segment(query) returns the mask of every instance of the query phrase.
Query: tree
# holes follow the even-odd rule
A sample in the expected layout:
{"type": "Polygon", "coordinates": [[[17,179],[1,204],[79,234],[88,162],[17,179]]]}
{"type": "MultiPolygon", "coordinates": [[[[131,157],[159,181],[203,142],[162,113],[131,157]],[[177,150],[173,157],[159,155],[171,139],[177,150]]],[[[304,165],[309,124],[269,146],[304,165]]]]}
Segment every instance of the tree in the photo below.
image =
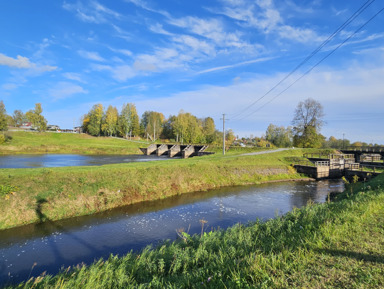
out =
{"type": "Polygon", "coordinates": [[[138,135],[140,132],[139,118],[134,104],[128,103],[129,104],[124,104],[121,112],[119,116],[119,131],[121,135],[127,138],[129,134],[138,135]]]}
{"type": "Polygon", "coordinates": [[[295,114],[292,122],[293,126],[294,142],[294,146],[307,148],[308,147],[320,147],[325,139],[319,132],[324,123],[322,118],[324,117],[323,108],[321,104],[315,100],[309,98],[299,103],[295,111],[295,114]]]}
{"type": "Polygon", "coordinates": [[[290,127],[284,128],[286,127],[282,126],[279,127],[272,124],[270,124],[267,129],[266,134],[266,140],[278,147],[291,147],[292,145],[292,128],[290,127]]]}
{"type": "Polygon", "coordinates": [[[113,105],[109,105],[105,114],[104,120],[102,126],[102,130],[105,136],[106,135],[111,136],[114,134],[116,134],[118,126],[118,112],[117,108],[112,106],[113,105]]]}
{"type": "Polygon", "coordinates": [[[91,110],[88,114],[89,120],[87,128],[89,133],[90,134],[94,136],[100,136],[103,117],[104,113],[104,109],[102,105],[103,104],[95,104],[91,110]]]}
{"type": "Polygon", "coordinates": [[[6,112],[5,106],[2,100],[0,102],[0,131],[6,131],[8,128],[8,120],[6,112]]]}
{"type": "Polygon", "coordinates": [[[35,109],[33,110],[29,110],[26,114],[26,118],[31,122],[33,127],[35,128],[40,132],[46,131],[47,127],[47,121],[42,114],[43,109],[42,108],[40,103],[36,103],[35,105],[35,109]]]}
{"type": "Polygon", "coordinates": [[[163,126],[164,120],[164,116],[162,113],[151,111],[147,111],[143,113],[141,121],[141,126],[144,136],[150,136],[150,137],[154,142],[162,133],[163,126]]]}
{"type": "Polygon", "coordinates": [[[13,119],[13,124],[15,127],[19,127],[25,123],[27,119],[26,118],[25,114],[20,110],[15,110],[12,117],[13,119]]]}
{"type": "Polygon", "coordinates": [[[215,139],[215,134],[216,130],[214,121],[211,117],[207,117],[202,121],[203,131],[204,136],[207,143],[213,143],[213,142],[215,139]]]}

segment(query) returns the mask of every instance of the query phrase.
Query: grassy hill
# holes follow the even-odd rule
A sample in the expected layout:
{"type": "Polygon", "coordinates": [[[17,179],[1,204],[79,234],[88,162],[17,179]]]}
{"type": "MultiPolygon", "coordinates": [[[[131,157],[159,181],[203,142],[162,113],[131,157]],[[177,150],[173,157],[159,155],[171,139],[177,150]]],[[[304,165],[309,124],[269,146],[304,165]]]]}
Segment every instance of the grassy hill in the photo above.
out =
{"type": "Polygon", "coordinates": [[[147,146],[147,142],[141,142],[129,141],[122,139],[106,137],[94,137],[84,134],[65,133],[47,132],[43,133],[18,131],[11,131],[6,133],[12,138],[4,144],[0,145],[0,154],[40,154],[47,153],[70,154],[137,154],[141,153],[139,147],[147,146]]]}

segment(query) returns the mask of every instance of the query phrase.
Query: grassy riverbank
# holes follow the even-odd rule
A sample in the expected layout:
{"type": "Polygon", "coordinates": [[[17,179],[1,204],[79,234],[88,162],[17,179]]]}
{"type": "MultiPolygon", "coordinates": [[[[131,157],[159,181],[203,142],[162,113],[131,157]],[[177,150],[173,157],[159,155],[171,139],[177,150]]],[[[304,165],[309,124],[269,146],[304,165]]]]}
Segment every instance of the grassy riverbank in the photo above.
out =
{"type": "Polygon", "coordinates": [[[0,216],[0,230],[29,223],[60,219],[75,216],[90,214],[116,207],[144,201],[160,199],[175,195],[200,191],[226,186],[242,185],[281,180],[297,179],[301,178],[290,165],[289,158],[293,156],[301,156],[303,151],[297,149],[270,154],[250,156],[230,155],[224,156],[216,155],[187,159],[175,159],[143,163],[133,163],[99,166],[101,167],[75,167],[24,169],[0,169],[0,208],[2,212],[0,216]]]}
{"type": "Polygon", "coordinates": [[[141,153],[138,147],[145,147],[147,146],[146,142],[139,142],[129,141],[122,139],[103,137],[94,137],[84,134],[62,133],[51,132],[39,133],[37,132],[11,131],[6,133],[12,138],[4,144],[0,145],[0,154],[43,154],[47,153],[66,154],[136,154],[141,153]]]}
{"type": "Polygon", "coordinates": [[[316,205],[310,204],[303,208],[295,210],[281,217],[265,222],[257,222],[247,225],[237,225],[231,228],[192,236],[186,234],[177,242],[167,243],[155,249],[147,248],[138,254],[131,253],[121,257],[112,256],[107,260],[101,260],[90,266],[81,266],[55,276],[39,277],[14,287],[23,288],[384,288],[384,174],[365,184],[355,184],[333,202],[316,205]]]}

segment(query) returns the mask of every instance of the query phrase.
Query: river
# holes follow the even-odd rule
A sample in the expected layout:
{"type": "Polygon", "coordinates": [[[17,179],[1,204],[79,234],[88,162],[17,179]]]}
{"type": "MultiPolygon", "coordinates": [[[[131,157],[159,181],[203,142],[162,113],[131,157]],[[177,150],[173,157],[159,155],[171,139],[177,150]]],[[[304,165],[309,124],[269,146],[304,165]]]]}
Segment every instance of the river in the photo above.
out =
{"type": "Polygon", "coordinates": [[[167,156],[158,157],[154,155],[149,156],[141,155],[87,155],[65,154],[43,154],[41,155],[10,155],[0,156],[0,168],[28,168],[51,167],[78,166],[98,166],[108,164],[112,164],[134,162],[159,161],[160,160],[170,160],[167,156]]]}
{"type": "Polygon", "coordinates": [[[176,230],[182,228],[192,234],[201,232],[201,224],[199,220],[207,220],[205,231],[220,228],[226,228],[240,222],[246,224],[259,218],[265,220],[284,214],[293,208],[305,206],[309,200],[320,203],[325,201],[329,192],[343,192],[344,186],[341,180],[323,180],[325,181],[271,183],[252,186],[233,187],[182,195],[163,200],[143,203],[120,208],[89,216],[73,218],[57,222],[29,225],[0,232],[0,284],[25,280],[30,276],[37,276],[45,271],[52,274],[57,273],[61,267],[67,267],[83,262],[88,264],[99,258],[106,258],[111,254],[123,255],[131,250],[137,251],[150,244],[156,244],[168,239],[173,240],[177,238],[176,230]]]}

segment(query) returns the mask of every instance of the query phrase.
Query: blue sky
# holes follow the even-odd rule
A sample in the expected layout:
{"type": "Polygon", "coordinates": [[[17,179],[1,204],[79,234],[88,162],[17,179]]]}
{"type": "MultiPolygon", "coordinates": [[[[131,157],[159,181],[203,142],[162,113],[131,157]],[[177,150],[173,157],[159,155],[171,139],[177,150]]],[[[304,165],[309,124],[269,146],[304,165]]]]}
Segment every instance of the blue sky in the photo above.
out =
{"type": "Polygon", "coordinates": [[[167,117],[183,110],[199,117],[213,117],[218,129],[222,129],[221,116],[226,113],[226,128],[230,128],[239,136],[261,136],[270,123],[287,126],[291,124],[295,108],[299,102],[310,97],[320,102],[324,108],[326,124],[321,131],[325,136],[345,137],[349,139],[384,144],[384,11],[370,19],[384,7],[383,1],[374,1],[308,61],[271,92],[265,94],[318,47],[362,6],[367,0],[315,0],[311,1],[275,0],[212,0],[208,1],[162,0],[119,0],[111,1],[73,0],[57,1],[35,0],[1,0],[0,6],[0,97],[10,115],[16,108],[25,111],[34,108],[35,103],[42,103],[44,115],[50,124],[58,124],[64,129],[80,124],[80,119],[96,103],[116,106],[119,110],[123,103],[135,103],[140,116],[145,110],[160,111],[167,117]],[[351,35],[354,35],[327,58],[330,53],[351,35]],[[284,90],[313,67],[310,72],[285,91],[284,90]]]}

